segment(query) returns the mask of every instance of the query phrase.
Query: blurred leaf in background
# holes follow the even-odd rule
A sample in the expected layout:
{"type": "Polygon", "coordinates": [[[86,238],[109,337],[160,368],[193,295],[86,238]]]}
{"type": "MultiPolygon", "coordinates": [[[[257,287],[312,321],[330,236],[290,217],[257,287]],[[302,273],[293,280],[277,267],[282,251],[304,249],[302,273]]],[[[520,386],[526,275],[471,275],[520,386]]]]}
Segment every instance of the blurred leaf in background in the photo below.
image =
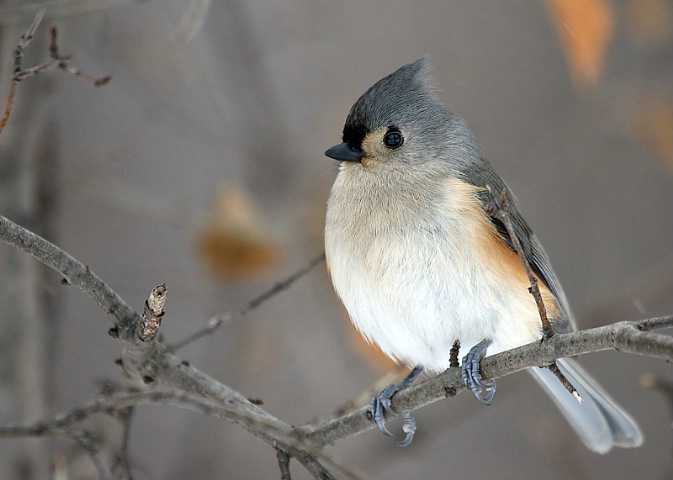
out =
{"type": "Polygon", "coordinates": [[[662,94],[661,97],[655,95],[643,101],[635,117],[634,128],[634,134],[644,148],[650,152],[661,164],[668,174],[673,173],[673,106],[671,102],[671,98],[662,94]]]}
{"type": "Polygon", "coordinates": [[[613,39],[615,27],[615,13],[613,3],[608,0],[548,0],[547,4],[552,23],[556,28],[563,49],[575,84],[580,87],[594,87],[600,79],[606,56],[613,39]]]}
{"type": "Polygon", "coordinates": [[[217,276],[228,281],[238,281],[250,278],[271,271],[279,262],[279,247],[272,239],[270,234],[263,226],[267,224],[258,211],[248,193],[238,185],[220,189],[213,213],[200,233],[198,244],[199,253],[206,266],[217,276]]]}

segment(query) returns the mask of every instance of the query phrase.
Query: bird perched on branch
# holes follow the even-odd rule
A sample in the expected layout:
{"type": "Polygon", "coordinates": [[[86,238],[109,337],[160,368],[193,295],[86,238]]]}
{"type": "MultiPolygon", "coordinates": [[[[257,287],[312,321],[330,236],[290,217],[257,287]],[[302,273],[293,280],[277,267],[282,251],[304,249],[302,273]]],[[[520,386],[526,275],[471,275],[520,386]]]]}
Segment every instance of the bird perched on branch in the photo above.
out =
{"type": "MultiPolygon", "coordinates": [[[[529,292],[530,280],[505,226],[488,207],[492,192],[501,192],[507,186],[482,157],[473,134],[464,121],[443,106],[433,91],[426,58],[405,66],[371,86],[352,107],[344,125],[342,143],[328,149],[324,154],[341,162],[328,202],[325,232],[326,260],[334,287],[358,330],[392,359],[414,368],[406,379],[383,390],[372,401],[372,414],[380,429],[388,435],[384,416],[396,392],[411,385],[423,372],[437,373],[449,368],[450,350],[456,341],[465,355],[461,366],[464,381],[480,402],[489,404],[495,392],[495,381],[482,379],[478,366],[483,357],[539,340],[543,333],[538,307],[529,292]]],[[[558,360],[558,368],[584,399],[581,404],[565,388],[554,373],[545,368],[530,369],[588,448],[602,454],[614,447],[638,447],[644,440],[637,423],[572,359],[558,360]]],[[[535,278],[553,331],[561,333],[574,331],[572,315],[562,288],[542,247],[516,207],[513,197],[506,193],[510,223],[535,278]]],[[[416,429],[412,412],[406,412],[403,428],[407,436],[399,445],[409,445],[416,429]]]]}

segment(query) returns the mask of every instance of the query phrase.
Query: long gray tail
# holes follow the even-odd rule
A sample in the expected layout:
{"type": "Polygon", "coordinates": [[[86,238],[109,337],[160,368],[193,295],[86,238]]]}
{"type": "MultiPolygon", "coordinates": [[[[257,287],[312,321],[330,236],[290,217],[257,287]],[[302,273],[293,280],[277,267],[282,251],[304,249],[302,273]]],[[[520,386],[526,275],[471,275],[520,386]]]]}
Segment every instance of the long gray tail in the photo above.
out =
{"type": "Polygon", "coordinates": [[[566,377],[579,392],[583,400],[582,405],[570,394],[552,372],[545,368],[536,368],[528,370],[549,395],[588,449],[603,454],[611,450],[613,446],[628,448],[641,446],[644,440],[643,434],[634,419],[620,406],[607,393],[575,360],[567,359],[556,360],[559,368],[566,377]]]}

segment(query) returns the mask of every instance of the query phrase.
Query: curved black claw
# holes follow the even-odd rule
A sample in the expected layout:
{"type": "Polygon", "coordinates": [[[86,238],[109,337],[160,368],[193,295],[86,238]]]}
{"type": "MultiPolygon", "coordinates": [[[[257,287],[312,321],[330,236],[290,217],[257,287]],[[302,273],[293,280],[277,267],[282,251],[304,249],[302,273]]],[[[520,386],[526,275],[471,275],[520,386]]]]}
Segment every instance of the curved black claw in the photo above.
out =
{"type": "Polygon", "coordinates": [[[413,412],[404,412],[404,421],[402,429],[406,435],[404,440],[396,443],[400,447],[407,447],[413,440],[416,429],[416,423],[415,418],[413,412]]]}
{"type": "MultiPolygon", "coordinates": [[[[382,433],[389,436],[393,436],[386,427],[385,422],[385,412],[395,413],[391,406],[391,398],[398,392],[407,388],[413,384],[423,371],[423,367],[417,366],[399,383],[389,385],[372,398],[371,407],[372,416],[382,433]]],[[[401,446],[406,446],[410,444],[413,438],[416,428],[415,418],[411,412],[405,412],[404,417],[403,431],[407,434],[405,439],[397,444],[401,446]]]]}
{"type": "Polygon", "coordinates": [[[391,384],[373,397],[371,404],[372,415],[374,420],[377,424],[381,432],[388,436],[393,436],[386,427],[385,422],[385,412],[392,412],[391,403],[392,396],[399,391],[397,388],[397,384],[391,384]]]}
{"type": "Polygon", "coordinates": [[[466,387],[470,389],[481,404],[488,406],[494,397],[496,389],[496,385],[495,380],[483,381],[480,371],[480,362],[486,354],[487,347],[491,342],[487,340],[483,340],[470,349],[463,359],[462,364],[462,377],[466,387]],[[486,394],[482,395],[483,391],[486,394]]]}

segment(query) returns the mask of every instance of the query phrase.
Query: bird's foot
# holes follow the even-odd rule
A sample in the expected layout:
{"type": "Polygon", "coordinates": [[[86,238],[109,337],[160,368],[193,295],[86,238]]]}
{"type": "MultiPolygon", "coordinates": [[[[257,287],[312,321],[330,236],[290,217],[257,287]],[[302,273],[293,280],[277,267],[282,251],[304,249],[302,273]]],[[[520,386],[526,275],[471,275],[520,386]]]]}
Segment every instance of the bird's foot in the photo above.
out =
{"type": "MultiPolygon", "coordinates": [[[[389,436],[392,436],[385,424],[385,412],[395,413],[391,406],[391,399],[396,393],[409,387],[416,381],[423,371],[423,367],[417,365],[400,383],[392,384],[386,387],[373,398],[371,404],[372,417],[377,424],[382,433],[389,436]]],[[[404,422],[402,428],[406,435],[405,439],[397,443],[400,447],[406,447],[412,442],[416,429],[416,424],[414,416],[412,412],[404,412],[404,422]]]]}
{"type": "Polygon", "coordinates": [[[471,348],[462,360],[462,378],[467,388],[471,390],[479,402],[484,405],[489,405],[494,397],[496,389],[496,385],[495,380],[483,381],[480,371],[480,362],[484,357],[488,347],[491,342],[488,340],[483,340],[471,348]]]}

